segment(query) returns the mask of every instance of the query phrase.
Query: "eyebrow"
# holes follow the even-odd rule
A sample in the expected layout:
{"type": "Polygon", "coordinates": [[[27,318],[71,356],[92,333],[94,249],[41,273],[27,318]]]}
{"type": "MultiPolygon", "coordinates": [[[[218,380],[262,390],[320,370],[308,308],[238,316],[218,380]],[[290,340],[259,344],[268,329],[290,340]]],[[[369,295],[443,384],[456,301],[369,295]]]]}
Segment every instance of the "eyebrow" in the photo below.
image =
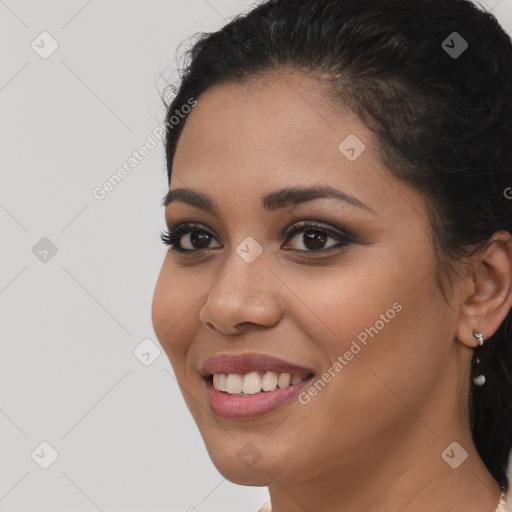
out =
{"type": "MultiPolygon", "coordinates": [[[[272,211],[294,206],[318,199],[335,199],[366,210],[376,214],[372,208],[354,196],[327,185],[322,186],[300,187],[293,187],[281,189],[270,193],[264,196],[261,201],[262,208],[272,211]]],[[[173,202],[178,201],[183,202],[191,206],[196,207],[219,216],[219,209],[212,197],[204,193],[185,188],[181,188],[168,191],[162,202],[162,206],[166,207],[173,202]]]]}

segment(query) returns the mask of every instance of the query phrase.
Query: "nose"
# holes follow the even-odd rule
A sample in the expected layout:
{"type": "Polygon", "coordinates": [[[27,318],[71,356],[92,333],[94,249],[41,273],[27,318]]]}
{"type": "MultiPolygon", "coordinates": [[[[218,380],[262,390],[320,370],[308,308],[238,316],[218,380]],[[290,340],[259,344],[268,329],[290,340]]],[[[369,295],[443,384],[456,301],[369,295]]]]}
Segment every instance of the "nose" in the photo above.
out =
{"type": "Polygon", "coordinates": [[[263,253],[255,261],[248,263],[235,253],[229,262],[221,276],[211,288],[207,301],[201,309],[199,316],[202,323],[215,332],[227,335],[240,333],[252,328],[272,327],[278,323],[281,317],[281,308],[279,298],[279,280],[264,262],[263,253]]]}

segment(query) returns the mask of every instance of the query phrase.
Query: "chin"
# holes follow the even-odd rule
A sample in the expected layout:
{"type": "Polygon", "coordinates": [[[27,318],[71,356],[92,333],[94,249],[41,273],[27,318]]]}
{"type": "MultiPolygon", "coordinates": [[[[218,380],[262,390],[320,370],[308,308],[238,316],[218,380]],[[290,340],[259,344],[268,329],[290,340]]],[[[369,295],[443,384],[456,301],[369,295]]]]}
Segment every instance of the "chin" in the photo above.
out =
{"type": "Polygon", "coordinates": [[[249,486],[264,487],[270,485],[274,479],[270,476],[276,474],[272,468],[268,468],[261,460],[251,467],[243,465],[236,457],[232,458],[228,458],[224,455],[219,455],[218,458],[212,457],[212,462],[221,475],[232,483],[240,485],[249,486]]]}
{"type": "MultiPolygon", "coordinates": [[[[240,440],[235,436],[229,440],[223,439],[219,439],[205,441],[206,448],[212,462],[221,475],[231,482],[239,485],[252,486],[267,486],[271,484],[274,478],[279,478],[280,469],[284,466],[276,459],[275,454],[271,457],[266,456],[264,452],[269,452],[264,448],[260,451],[255,445],[249,441],[240,440]]],[[[270,454],[274,451],[270,449],[270,454]]]]}

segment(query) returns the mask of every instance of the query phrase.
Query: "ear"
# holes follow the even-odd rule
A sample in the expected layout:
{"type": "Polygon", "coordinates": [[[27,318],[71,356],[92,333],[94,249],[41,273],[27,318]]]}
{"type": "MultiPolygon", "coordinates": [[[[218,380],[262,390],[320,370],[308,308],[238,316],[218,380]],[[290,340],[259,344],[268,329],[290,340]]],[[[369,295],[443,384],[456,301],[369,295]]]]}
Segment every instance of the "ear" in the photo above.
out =
{"type": "Polygon", "coordinates": [[[474,331],[483,335],[484,342],[493,335],[509,313],[512,306],[512,235],[506,231],[498,231],[492,236],[484,247],[474,256],[475,260],[468,278],[465,294],[461,298],[461,317],[456,331],[457,339],[468,346],[473,347],[478,346],[478,340],[473,336],[474,331]]]}

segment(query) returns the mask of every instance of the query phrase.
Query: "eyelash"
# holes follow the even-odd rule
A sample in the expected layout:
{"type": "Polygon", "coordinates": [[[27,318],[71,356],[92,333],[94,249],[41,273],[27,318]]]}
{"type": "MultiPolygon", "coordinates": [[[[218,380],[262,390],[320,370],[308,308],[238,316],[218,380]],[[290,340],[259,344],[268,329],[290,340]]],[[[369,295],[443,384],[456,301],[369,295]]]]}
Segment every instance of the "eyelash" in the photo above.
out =
{"type": "MultiPolygon", "coordinates": [[[[298,233],[310,230],[318,232],[333,238],[341,239],[341,242],[327,249],[313,250],[308,250],[290,249],[302,253],[312,253],[314,254],[331,252],[337,250],[341,250],[350,245],[355,243],[354,238],[350,234],[335,230],[323,223],[312,223],[307,221],[303,221],[295,225],[283,234],[287,241],[298,233]]],[[[195,231],[201,232],[213,236],[210,232],[198,224],[193,223],[189,223],[171,227],[169,230],[162,233],[160,237],[162,241],[166,246],[170,246],[170,250],[186,254],[197,253],[202,251],[206,251],[209,249],[186,249],[182,248],[178,245],[182,237],[195,231]]]]}

